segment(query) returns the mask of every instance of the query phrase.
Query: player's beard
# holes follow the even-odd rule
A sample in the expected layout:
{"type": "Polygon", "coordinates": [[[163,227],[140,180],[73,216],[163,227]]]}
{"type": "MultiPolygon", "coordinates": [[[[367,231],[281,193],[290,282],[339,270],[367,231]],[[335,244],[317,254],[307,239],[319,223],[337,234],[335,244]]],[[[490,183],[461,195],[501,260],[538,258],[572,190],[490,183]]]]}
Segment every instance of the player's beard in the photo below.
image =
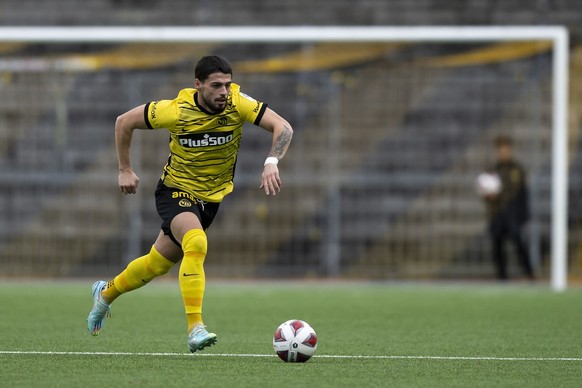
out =
{"type": "Polygon", "coordinates": [[[212,101],[210,101],[203,96],[201,96],[207,106],[213,114],[217,114],[222,112],[225,110],[226,106],[226,100],[222,103],[225,105],[220,106],[221,101],[216,101],[216,99],[212,101]]]}

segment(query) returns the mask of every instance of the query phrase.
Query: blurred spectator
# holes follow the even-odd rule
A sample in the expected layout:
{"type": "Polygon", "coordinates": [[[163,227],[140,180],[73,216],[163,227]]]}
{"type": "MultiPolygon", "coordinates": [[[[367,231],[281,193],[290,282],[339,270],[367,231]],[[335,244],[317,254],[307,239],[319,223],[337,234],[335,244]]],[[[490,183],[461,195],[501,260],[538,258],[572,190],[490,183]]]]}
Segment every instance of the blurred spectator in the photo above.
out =
{"type": "Polygon", "coordinates": [[[528,192],[525,172],[522,166],[513,158],[513,143],[511,138],[507,136],[498,136],[494,142],[497,155],[497,160],[490,173],[496,174],[500,182],[496,191],[482,195],[487,206],[488,228],[493,247],[493,261],[496,267],[497,277],[501,280],[508,280],[507,259],[505,248],[505,244],[508,240],[513,244],[523,272],[527,278],[533,279],[534,275],[526,245],[522,234],[523,228],[529,218],[528,192]]]}

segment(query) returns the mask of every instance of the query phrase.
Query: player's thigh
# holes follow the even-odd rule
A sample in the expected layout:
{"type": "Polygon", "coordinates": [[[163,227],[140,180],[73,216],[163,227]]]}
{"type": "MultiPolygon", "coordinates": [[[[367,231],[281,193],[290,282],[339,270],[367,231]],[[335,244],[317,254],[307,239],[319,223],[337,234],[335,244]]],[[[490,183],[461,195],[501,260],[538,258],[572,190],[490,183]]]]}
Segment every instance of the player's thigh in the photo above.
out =
{"type": "Polygon", "coordinates": [[[154,244],[157,251],[165,258],[175,263],[179,262],[183,256],[183,252],[181,248],[167,235],[161,230],[154,244]]]}
{"type": "Polygon", "coordinates": [[[190,230],[195,229],[199,229],[203,230],[203,228],[200,220],[196,214],[192,212],[182,212],[174,217],[171,222],[170,226],[172,234],[177,240],[181,245],[184,235],[190,230]]]}

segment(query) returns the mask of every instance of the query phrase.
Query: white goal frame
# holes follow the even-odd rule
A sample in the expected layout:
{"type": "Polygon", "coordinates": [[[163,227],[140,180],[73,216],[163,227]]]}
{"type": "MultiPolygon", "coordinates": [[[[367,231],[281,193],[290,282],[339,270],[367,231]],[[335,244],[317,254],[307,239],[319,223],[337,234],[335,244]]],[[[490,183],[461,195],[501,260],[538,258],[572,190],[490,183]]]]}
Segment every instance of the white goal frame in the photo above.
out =
{"type": "Polygon", "coordinates": [[[325,27],[0,27],[0,43],[13,42],[52,43],[76,43],[80,42],[99,43],[145,42],[198,42],[245,43],[358,42],[482,42],[546,40],[552,42],[552,161],[551,282],[551,287],[558,292],[567,288],[567,248],[568,138],[569,35],[567,29],[561,26],[495,26],[473,27],[467,26],[447,27],[351,27],[329,26],[325,27]]]}

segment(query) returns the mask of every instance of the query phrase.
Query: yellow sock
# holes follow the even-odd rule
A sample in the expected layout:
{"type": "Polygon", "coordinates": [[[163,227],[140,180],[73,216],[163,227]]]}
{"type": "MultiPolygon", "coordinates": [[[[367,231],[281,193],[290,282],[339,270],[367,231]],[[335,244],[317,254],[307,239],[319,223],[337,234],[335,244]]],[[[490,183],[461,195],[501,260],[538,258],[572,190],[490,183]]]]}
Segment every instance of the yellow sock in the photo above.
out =
{"type": "Polygon", "coordinates": [[[103,291],[102,296],[107,303],[113,302],[119,295],[139,288],[150,282],[153,278],[164,274],[168,272],[174,264],[174,263],[164,258],[153,245],[149,253],[130,262],[124,271],[114,278],[113,282],[109,282],[107,288],[103,291]]]}
{"type": "Polygon", "coordinates": [[[186,314],[188,326],[188,332],[189,334],[192,330],[192,329],[199,325],[203,324],[202,318],[202,314],[200,313],[193,313],[191,314],[186,314]]]}
{"type": "Polygon", "coordinates": [[[207,240],[205,232],[200,229],[194,229],[187,232],[182,239],[182,247],[184,254],[180,268],[179,282],[188,322],[188,331],[198,324],[202,324],[202,305],[205,287],[205,275],[203,266],[207,251],[207,240]]]}
{"type": "Polygon", "coordinates": [[[121,292],[115,286],[114,281],[113,279],[108,282],[106,287],[105,288],[102,292],[102,296],[105,302],[109,304],[113,302],[117,297],[121,295],[121,292]]]}

